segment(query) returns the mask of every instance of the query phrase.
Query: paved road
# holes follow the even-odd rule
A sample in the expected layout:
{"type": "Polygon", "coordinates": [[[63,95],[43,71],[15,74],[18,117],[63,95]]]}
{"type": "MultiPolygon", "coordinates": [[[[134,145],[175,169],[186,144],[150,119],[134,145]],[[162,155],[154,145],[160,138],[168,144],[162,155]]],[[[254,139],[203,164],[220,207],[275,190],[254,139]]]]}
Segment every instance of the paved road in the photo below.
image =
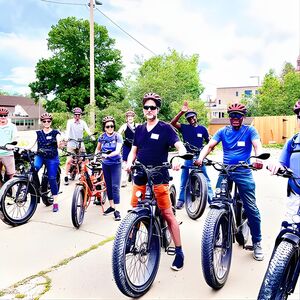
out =
{"type": "MultiPolygon", "coordinates": [[[[70,206],[74,183],[64,188],[61,197],[59,213],[52,213],[50,208],[39,205],[35,215],[27,224],[14,228],[8,226],[1,222],[0,227],[0,299],[13,299],[15,295],[30,299],[44,293],[40,299],[127,299],[118,290],[113,280],[111,269],[111,251],[112,243],[111,239],[114,235],[119,223],[114,221],[112,216],[102,216],[99,206],[91,206],[87,212],[85,222],[79,230],[73,228],[70,216],[70,206]],[[39,276],[29,277],[40,272],[39,276]],[[14,287],[14,283],[21,282],[14,287]]],[[[263,243],[266,259],[262,262],[258,262],[251,258],[253,253],[243,250],[235,244],[230,274],[227,283],[220,291],[214,291],[207,286],[202,275],[200,256],[201,235],[204,221],[207,210],[200,220],[193,221],[188,218],[184,210],[178,211],[177,218],[184,223],[181,226],[183,245],[186,258],[184,270],[176,273],[169,268],[174,258],[163,253],[161,258],[160,267],[155,281],[149,292],[141,299],[256,299],[257,294],[272,250],[275,237],[279,230],[284,208],[285,179],[269,176],[268,172],[263,170],[255,173],[257,188],[258,205],[261,210],[262,218],[263,243]]],[[[122,188],[122,206],[121,213],[123,217],[129,207],[130,187],[122,188]]],[[[208,169],[214,185],[216,178],[216,171],[208,169]]],[[[299,287],[296,293],[288,299],[299,299],[299,287]]],[[[175,182],[178,183],[178,176],[175,175],[175,182]]]]}

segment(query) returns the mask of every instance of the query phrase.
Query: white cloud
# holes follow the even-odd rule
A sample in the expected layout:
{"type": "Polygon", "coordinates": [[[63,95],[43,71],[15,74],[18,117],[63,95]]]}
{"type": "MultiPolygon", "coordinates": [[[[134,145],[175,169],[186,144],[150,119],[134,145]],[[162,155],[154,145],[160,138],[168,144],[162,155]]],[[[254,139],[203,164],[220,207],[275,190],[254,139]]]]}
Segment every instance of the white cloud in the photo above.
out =
{"type": "Polygon", "coordinates": [[[33,67],[16,67],[11,70],[11,74],[10,74],[2,80],[5,80],[10,81],[16,84],[17,85],[29,85],[27,84],[35,80],[36,80],[34,69],[31,68],[33,67]]]}

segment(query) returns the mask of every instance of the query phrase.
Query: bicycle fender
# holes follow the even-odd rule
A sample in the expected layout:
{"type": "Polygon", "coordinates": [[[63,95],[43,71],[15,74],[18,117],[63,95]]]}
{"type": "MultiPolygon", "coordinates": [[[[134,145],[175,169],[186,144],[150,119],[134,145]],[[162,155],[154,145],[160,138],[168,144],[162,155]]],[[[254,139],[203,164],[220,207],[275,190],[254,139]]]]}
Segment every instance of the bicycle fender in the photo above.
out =
{"type": "Polygon", "coordinates": [[[227,208],[226,204],[225,204],[221,202],[212,202],[209,207],[212,208],[222,209],[226,209],[227,208]]]}
{"type": "Polygon", "coordinates": [[[149,215],[150,212],[148,208],[142,207],[135,207],[134,209],[129,212],[132,213],[139,215],[149,215]]]}
{"type": "Polygon", "coordinates": [[[276,240],[276,245],[278,245],[282,240],[283,242],[283,240],[291,243],[296,246],[296,245],[300,245],[300,236],[297,235],[290,232],[288,232],[286,233],[276,240]]]}

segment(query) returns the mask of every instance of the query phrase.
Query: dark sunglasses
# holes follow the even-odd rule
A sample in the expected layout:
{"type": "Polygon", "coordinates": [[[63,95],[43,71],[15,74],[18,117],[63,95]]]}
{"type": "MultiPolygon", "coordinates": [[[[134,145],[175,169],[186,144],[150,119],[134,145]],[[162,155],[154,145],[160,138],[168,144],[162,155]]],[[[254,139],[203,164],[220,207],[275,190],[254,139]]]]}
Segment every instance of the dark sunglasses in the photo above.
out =
{"type": "Polygon", "coordinates": [[[235,113],[230,113],[229,116],[231,118],[235,118],[239,119],[243,117],[244,115],[243,114],[235,113]]]}
{"type": "Polygon", "coordinates": [[[109,125],[104,127],[107,129],[112,128],[114,128],[114,125],[109,125]]]}
{"type": "Polygon", "coordinates": [[[51,123],[53,121],[49,120],[44,120],[41,122],[46,123],[51,123]]]}
{"type": "Polygon", "coordinates": [[[150,110],[148,109],[152,110],[152,111],[157,109],[157,106],[153,106],[149,105],[148,107],[148,105],[144,105],[143,108],[146,110],[150,110]]]}
{"type": "Polygon", "coordinates": [[[7,117],[9,115],[0,115],[0,117],[7,117]]]}
{"type": "Polygon", "coordinates": [[[81,116],[81,114],[74,114],[74,116],[81,116]]]}

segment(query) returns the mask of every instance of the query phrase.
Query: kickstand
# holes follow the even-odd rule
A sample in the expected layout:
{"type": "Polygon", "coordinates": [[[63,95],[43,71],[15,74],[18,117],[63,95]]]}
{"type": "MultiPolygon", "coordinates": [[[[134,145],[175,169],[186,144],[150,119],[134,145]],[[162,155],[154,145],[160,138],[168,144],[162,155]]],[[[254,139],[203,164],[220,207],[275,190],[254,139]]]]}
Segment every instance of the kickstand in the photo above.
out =
{"type": "Polygon", "coordinates": [[[166,251],[168,255],[173,255],[171,256],[175,255],[175,247],[169,246],[171,247],[166,248],[165,251],[166,251]]]}

